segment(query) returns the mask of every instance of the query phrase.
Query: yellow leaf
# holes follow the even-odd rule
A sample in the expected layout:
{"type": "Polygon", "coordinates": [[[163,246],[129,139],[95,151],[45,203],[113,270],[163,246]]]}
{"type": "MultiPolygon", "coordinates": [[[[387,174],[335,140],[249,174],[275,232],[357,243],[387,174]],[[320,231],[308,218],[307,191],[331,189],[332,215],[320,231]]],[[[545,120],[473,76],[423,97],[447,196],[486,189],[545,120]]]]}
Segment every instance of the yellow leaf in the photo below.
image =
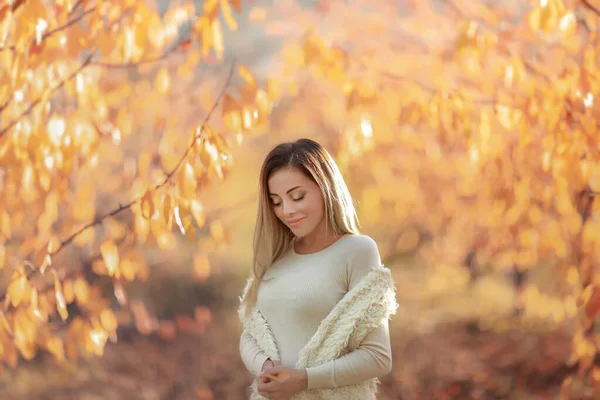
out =
{"type": "Polygon", "coordinates": [[[220,21],[218,19],[214,19],[211,26],[212,34],[213,46],[218,60],[223,60],[224,48],[223,37],[221,25],[220,21]]]}
{"type": "Polygon", "coordinates": [[[67,304],[69,304],[73,302],[75,298],[75,296],[73,288],[73,281],[70,279],[68,279],[64,281],[63,288],[64,297],[67,304]]]}
{"type": "Polygon", "coordinates": [[[137,269],[135,262],[129,259],[125,259],[121,261],[120,269],[122,274],[125,279],[129,281],[133,281],[134,280],[136,275],[137,269]]]}
{"type": "Polygon", "coordinates": [[[180,192],[182,197],[187,198],[193,198],[196,193],[197,184],[195,174],[193,168],[189,162],[185,162],[181,167],[179,173],[179,177],[178,181],[180,192]]]}
{"type": "Polygon", "coordinates": [[[173,201],[172,196],[168,193],[166,193],[163,202],[163,217],[167,225],[168,229],[171,229],[172,225],[173,215],[173,201]]]}
{"type": "Polygon", "coordinates": [[[30,291],[31,289],[28,281],[25,275],[22,271],[22,269],[20,269],[14,273],[10,283],[7,289],[7,299],[9,299],[13,307],[17,307],[22,301],[30,298],[30,291]]]}
{"type": "Polygon", "coordinates": [[[219,220],[214,220],[210,225],[210,230],[211,236],[218,242],[222,242],[225,238],[225,230],[221,221],[219,220]]]}
{"type": "Polygon", "coordinates": [[[559,23],[559,27],[562,37],[567,40],[571,38],[574,34],[576,32],[577,24],[576,18],[573,12],[568,12],[562,16],[559,23]]]}
{"type": "Polygon", "coordinates": [[[245,105],[242,110],[242,120],[244,129],[250,129],[254,123],[256,119],[257,115],[256,116],[257,113],[255,108],[249,105],[245,105]]]}
{"type": "Polygon", "coordinates": [[[272,99],[274,101],[279,100],[282,95],[283,91],[283,89],[280,82],[274,78],[269,78],[267,81],[267,89],[268,97],[272,99]]]}
{"type": "Polygon", "coordinates": [[[100,247],[100,251],[109,274],[109,275],[113,276],[117,273],[119,265],[119,256],[118,249],[115,243],[110,238],[106,238],[103,242],[100,247]]]}
{"type": "Polygon", "coordinates": [[[205,15],[199,18],[194,27],[196,32],[201,36],[202,46],[202,53],[205,57],[209,52],[213,44],[213,37],[211,27],[211,22],[205,15]]]}
{"type": "Polygon", "coordinates": [[[175,206],[173,210],[173,215],[174,213],[176,223],[179,228],[181,233],[184,235],[186,234],[186,230],[183,224],[181,217],[180,218],[179,206],[175,206]]]}
{"type": "Polygon", "coordinates": [[[238,25],[235,19],[232,14],[231,8],[228,0],[220,0],[222,13],[224,19],[228,26],[231,30],[235,31],[238,29],[238,25]]]}
{"type": "Polygon", "coordinates": [[[90,290],[88,282],[82,277],[78,277],[75,281],[73,285],[73,291],[78,303],[81,305],[85,305],[88,303],[90,290]]]}
{"type": "Polygon", "coordinates": [[[155,209],[154,201],[152,196],[152,192],[149,188],[144,195],[141,200],[140,206],[140,210],[142,215],[145,219],[150,219],[154,215],[155,209]]]}
{"type": "Polygon", "coordinates": [[[267,115],[271,113],[272,108],[272,104],[271,100],[265,91],[261,89],[259,89],[256,93],[255,99],[257,107],[259,111],[262,115],[267,115]]]}
{"type": "Polygon", "coordinates": [[[205,217],[204,208],[200,202],[196,199],[192,199],[190,202],[190,210],[195,220],[197,225],[201,228],[204,226],[205,222],[205,217]]]}
{"type": "Polygon", "coordinates": [[[42,310],[40,310],[39,305],[39,296],[37,291],[34,287],[31,292],[30,306],[29,310],[30,308],[31,315],[41,322],[47,322],[47,317],[48,317],[47,313],[42,310]]]}
{"type": "Polygon", "coordinates": [[[238,68],[239,73],[242,78],[246,83],[248,87],[254,90],[257,86],[256,80],[254,76],[246,66],[242,65],[238,68]]]}
{"type": "Polygon", "coordinates": [[[159,16],[152,12],[150,17],[149,15],[147,30],[148,39],[151,44],[154,48],[158,49],[162,48],[165,43],[166,39],[165,34],[165,30],[163,26],[159,16]]]}
{"type": "Polygon", "coordinates": [[[171,81],[169,73],[166,67],[162,67],[158,73],[155,80],[155,88],[158,93],[162,95],[166,95],[169,92],[171,81]]]}
{"type": "Polygon", "coordinates": [[[241,108],[234,98],[228,94],[225,94],[223,98],[222,109],[222,115],[224,124],[227,129],[231,131],[236,133],[241,131],[242,127],[241,108]]]}
{"type": "Polygon", "coordinates": [[[54,288],[56,303],[57,310],[61,317],[64,322],[68,317],[68,313],[66,307],[66,303],[63,292],[62,287],[57,275],[55,275],[54,284],[54,288]]]}
{"type": "Polygon", "coordinates": [[[105,330],[109,332],[113,332],[116,330],[117,326],[117,320],[112,310],[108,309],[104,309],[101,313],[100,317],[100,321],[102,326],[105,330]]]}

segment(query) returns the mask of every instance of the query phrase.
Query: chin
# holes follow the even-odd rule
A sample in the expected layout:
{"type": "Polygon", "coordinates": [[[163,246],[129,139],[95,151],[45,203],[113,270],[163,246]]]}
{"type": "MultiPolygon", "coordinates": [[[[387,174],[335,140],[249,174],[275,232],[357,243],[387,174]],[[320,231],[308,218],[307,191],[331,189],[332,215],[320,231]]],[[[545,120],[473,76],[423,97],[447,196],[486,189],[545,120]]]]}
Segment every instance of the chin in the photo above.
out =
{"type": "Polygon", "coordinates": [[[305,228],[290,228],[291,232],[297,237],[302,237],[306,236],[308,232],[307,231],[305,228]]]}

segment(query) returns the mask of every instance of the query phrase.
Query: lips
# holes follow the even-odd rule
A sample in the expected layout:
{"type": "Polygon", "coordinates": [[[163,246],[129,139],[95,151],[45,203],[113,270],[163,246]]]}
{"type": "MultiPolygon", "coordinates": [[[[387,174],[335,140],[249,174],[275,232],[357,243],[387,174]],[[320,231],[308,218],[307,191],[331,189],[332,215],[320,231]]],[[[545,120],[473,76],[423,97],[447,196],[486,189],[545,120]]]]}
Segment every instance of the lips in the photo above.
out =
{"type": "Polygon", "coordinates": [[[304,218],[295,219],[297,220],[292,220],[287,222],[289,226],[290,225],[296,225],[301,221],[305,219],[307,217],[302,217],[304,218]]]}

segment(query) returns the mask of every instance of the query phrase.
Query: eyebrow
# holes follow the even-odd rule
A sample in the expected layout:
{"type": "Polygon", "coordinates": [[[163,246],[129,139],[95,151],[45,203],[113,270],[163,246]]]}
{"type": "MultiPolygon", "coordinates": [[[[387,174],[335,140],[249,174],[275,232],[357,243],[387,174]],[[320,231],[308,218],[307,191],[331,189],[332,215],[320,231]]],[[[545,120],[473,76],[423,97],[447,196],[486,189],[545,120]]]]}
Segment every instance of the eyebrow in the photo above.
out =
{"type": "MultiPolygon", "coordinates": [[[[296,186],[290,189],[286,192],[286,194],[292,192],[294,190],[303,187],[300,185],[298,186],[296,186]]],[[[278,196],[277,194],[269,193],[269,196],[278,196]]]]}

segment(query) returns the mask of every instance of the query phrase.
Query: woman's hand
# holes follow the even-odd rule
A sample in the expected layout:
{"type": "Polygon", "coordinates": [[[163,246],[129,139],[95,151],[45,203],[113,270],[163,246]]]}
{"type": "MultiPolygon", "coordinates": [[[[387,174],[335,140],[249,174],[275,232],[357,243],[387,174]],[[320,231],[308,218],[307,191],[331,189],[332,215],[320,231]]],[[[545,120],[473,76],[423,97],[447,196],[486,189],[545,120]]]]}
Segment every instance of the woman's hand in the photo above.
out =
{"type": "Polygon", "coordinates": [[[299,370],[294,369],[280,365],[266,369],[260,374],[271,381],[259,380],[257,388],[259,393],[263,396],[271,400],[287,400],[297,393],[307,389],[307,373],[305,369],[299,370]]]}
{"type": "Polygon", "coordinates": [[[275,360],[267,359],[263,364],[262,369],[261,367],[261,372],[256,378],[257,383],[258,383],[262,382],[267,383],[271,381],[271,379],[265,376],[264,373],[265,370],[273,367],[276,366],[282,365],[280,360],[275,360]]]}

